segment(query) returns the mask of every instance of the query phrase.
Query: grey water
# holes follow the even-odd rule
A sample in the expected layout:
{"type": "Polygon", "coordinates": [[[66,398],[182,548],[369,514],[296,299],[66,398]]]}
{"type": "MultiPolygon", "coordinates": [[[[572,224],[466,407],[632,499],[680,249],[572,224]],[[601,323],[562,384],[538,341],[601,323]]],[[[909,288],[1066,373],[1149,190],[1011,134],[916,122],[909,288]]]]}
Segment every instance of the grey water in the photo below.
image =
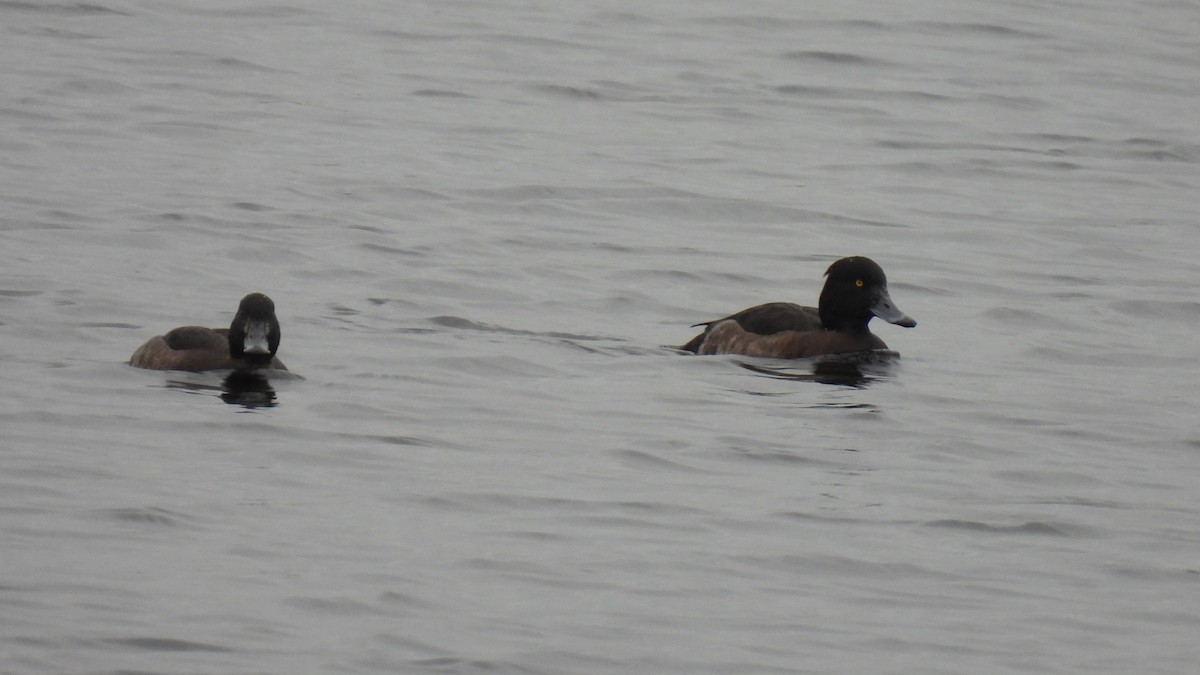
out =
{"type": "Polygon", "coordinates": [[[1200,147],[1200,4],[1179,1],[747,2],[358,1],[0,1],[0,639],[0,673],[1193,673],[1200,658],[1200,431],[1197,427],[1200,147]],[[844,255],[869,255],[887,270],[892,298],[919,326],[872,325],[900,359],[829,377],[812,363],[679,354],[695,323],[769,300],[815,303],[827,264],[844,255]],[[138,344],[179,324],[227,325],[241,295],[254,290],[273,296],[283,328],[280,356],[297,375],[251,401],[229,396],[221,375],[136,370],[125,363],[138,344]]]}

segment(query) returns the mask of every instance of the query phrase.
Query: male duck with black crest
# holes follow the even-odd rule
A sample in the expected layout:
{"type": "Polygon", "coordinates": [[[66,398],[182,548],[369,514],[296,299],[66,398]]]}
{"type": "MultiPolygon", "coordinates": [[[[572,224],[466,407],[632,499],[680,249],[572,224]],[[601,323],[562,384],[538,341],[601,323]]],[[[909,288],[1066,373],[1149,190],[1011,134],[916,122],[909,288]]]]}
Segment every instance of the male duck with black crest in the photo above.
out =
{"type": "Polygon", "coordinates": [[[265,369],[288,370],[275,356],[279,346],[281,333],[273,302],[268,296],[260,293],[251,293],[242,299],[229,329],[188,326],[176,328],[163,335],[154,337],[137,349],[131,357],[130,364],[135,367],[159,370],[176,370],[197,372],[215,370],[255,371],[265,369]]]}
{"type": "Polygon", "coordinates": [[[719,320],[697,324],[706,330],[679,348],[701,355],[730,354],[777,358],[803,358],[845,353],[887,349],[886,344],[869,330],[868,323],[875,316],[904,327],[915,327],[916,322],[898,309],[889,296],[885,274],[880,266],[868,258],[858,256],[843,258],[833,263],[824,274],[827,278],[816,308],[781,302],[768,303],[749,308],[719,320]]]}

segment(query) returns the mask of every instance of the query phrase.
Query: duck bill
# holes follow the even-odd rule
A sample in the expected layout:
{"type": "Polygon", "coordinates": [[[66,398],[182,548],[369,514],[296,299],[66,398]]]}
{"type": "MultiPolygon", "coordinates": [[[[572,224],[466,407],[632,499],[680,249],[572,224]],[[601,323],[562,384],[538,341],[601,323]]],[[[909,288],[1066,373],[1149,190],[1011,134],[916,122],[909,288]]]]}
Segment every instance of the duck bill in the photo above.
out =
{"type": "Polygon", "coordinates": [[[890,323],[906,327],[916,327],[916,321],[911,318],[900,310],[891,299],[886,289],[880,288],[877,293],[874,304],[870,308],[872,313],[876,316],[890,323]]]}
{"type": "Polygon", "coordinates": [[[243,343],[243,352],[247,355],[270,355],[270,347],[268,338],[269,334],[268,322],[251,320],[246,322],[245,329],[245,335],[243,343]]]}

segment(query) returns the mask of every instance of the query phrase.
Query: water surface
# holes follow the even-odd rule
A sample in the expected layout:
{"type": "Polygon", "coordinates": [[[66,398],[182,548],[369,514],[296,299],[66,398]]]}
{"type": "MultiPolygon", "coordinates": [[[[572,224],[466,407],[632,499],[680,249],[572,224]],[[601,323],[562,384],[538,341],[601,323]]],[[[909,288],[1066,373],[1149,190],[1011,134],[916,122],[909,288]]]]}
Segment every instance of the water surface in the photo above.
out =
{"type": "Polygon", "coordinates": [[[4,96],[0,111],[0,361],[7,371],[0,409],[0,670],[17,673],[602,672],[1192,673],[1200,620],[1200,436],[1194,423],[1200,271],[1196,258],[1198,7],[1187,3],[846,3],[818,8],[765,0],[739,3],[219,3],[0,3],[4,96]],[[874,326],[900,359],[832,380],[805,363],[678,354],[693,324],[771,299],[815,303],[825,267],[842,255],[869,255],[888,271],[892,296],[919,327],[874,326]],[[226,402],[223,374],[150,373],[125,365],[137,344],[178,324],[226,325],[243,294],[270,293],[283,323],[282,357],[303,379],[272,379],[273,398],[226,402]]]}

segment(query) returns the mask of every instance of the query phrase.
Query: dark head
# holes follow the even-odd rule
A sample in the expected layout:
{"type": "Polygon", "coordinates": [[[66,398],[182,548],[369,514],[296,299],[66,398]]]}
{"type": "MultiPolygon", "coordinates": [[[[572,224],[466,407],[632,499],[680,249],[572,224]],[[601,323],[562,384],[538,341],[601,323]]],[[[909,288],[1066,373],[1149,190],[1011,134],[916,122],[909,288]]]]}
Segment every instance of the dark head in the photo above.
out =
{"type": "Polygon", "coordinates": [[[917,323],[898,309],[888,294],[886,277],[881,267],[867,257],[847,257],[834,262],[825,273],[827,280],[819,298],[819,312],[822,323],[827,330],[864,330],[872,317],[877,316],[891,323],[906,327],[914,327],[917,323]]]}
{"type": "Polygon", "coordinates": [[[237,312],[230,327],[228,336],[230,355],[234,360],[243,360],[257,367],[268,367],[278,349],[280,341],[280,326],[275,314],[273,301],[266,295],[259,293],[252,293],[242,298],[237,312]]]}

